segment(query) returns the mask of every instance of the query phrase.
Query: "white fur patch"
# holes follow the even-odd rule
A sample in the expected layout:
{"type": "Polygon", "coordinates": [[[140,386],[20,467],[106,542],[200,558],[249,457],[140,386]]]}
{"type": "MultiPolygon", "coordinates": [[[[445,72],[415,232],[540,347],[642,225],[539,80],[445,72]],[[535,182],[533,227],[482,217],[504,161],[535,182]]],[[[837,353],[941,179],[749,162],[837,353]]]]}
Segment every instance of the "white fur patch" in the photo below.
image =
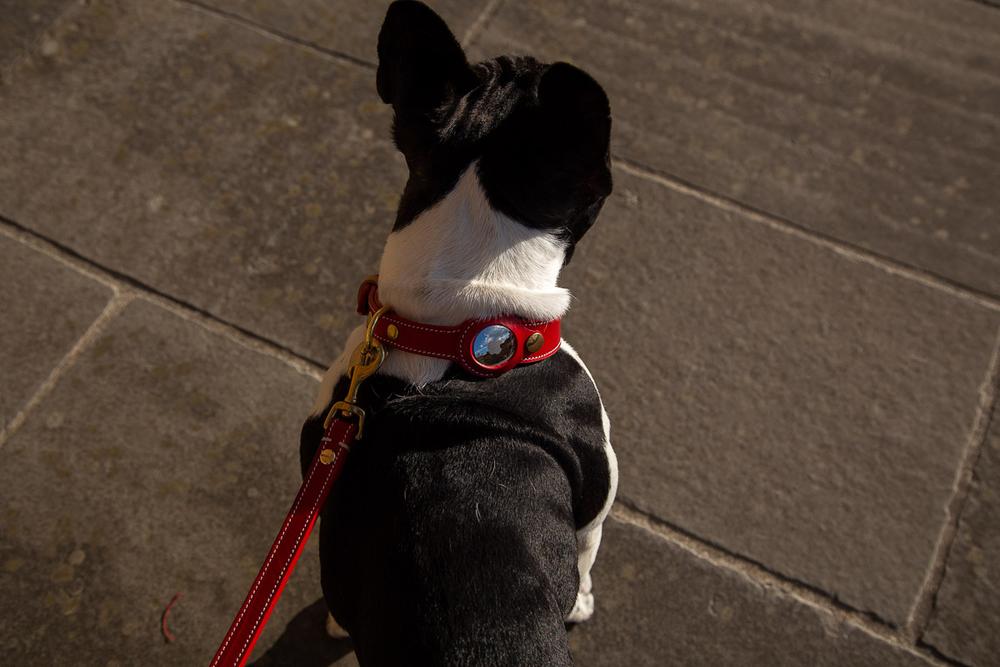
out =
{"type": "Polygon", "coordinates": [[[432,324],[455,325],[467,319],[515,313],[526,318],[545,320],[561,317],[569,307],[570,294],[556,284],[565,256],[565,244],[549,233],[527,227],[493,209],[486,198],[473,163],[462,175],[450,193],[403,229],[389,235],[379,269],[381,299],[404,317],[432,324]]]}
{"type": "MultiPolygon", "coordinates": [[[[577,595],[577,598],[573,608],[566,620],[572,623],[580,623],[588,620],[592,617],[594,610],[594,595],[590,592],[583,592],[582,582],[581,588],[577,595]]],[[[589,583],[590,574],[586,575],[589,583]]]]}

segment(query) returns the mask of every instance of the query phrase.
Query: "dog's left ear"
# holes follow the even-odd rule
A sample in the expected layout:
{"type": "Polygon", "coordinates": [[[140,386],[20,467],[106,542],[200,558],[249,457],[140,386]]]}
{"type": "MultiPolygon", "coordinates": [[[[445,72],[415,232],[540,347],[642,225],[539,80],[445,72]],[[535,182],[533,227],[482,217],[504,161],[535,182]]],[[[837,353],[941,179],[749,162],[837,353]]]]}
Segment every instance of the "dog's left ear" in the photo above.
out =
{"type": "Polygon", "coordinates": [[[390,5],[379,34],[378,51],[377,89],[382,101],[393,106],[397,112],[428,112],[452,97],[460,95],[474,85],[474,76],[460,45],[441,17],[421,2],[413,0],[398,0],[390,5]]]}
{"type": "Polygon", "coordinates": [[[536,130],[540,134],[534,142],[536,155],[545,155],[544,161],[552,165],[546,177],[548,188],[566,193],[566,201],[552,200],[553,214],[565,223],[564,233],[571,243],[566,262],[571,256],[573,247],[594,223],[605,198],[612,192],[612,177],[610,167],[610,143],[611,121],[610,105],[605,91],[588,73],[568,63],[558,62],[551,65],[541,76],[537,92],[542,121],[536,130]]]}
{"type": "Polygon", "coordinates": [[[565,181],[557,186],[564,191],[573,193],[573,199],[570,203],[572,213],[564,219],[564,233],[569,242],[564,263],[569,263],[577,243],[594,223],[605,199],[612,192],[612,177],[610,167],[610,148],[611,114],[609,101],[603,88],[589,74],[567,63],[557,61],[543,74],[538,86],[538,98],[544,119],[545,137],[538,142],[551,142],[551,150],[563,157],[559,172],[565,181]]]}
{"type": "Polygon", "coordinates": [[[610,105],[604,89],[586,72],[565,62],[556,62],[543,74],[538,86],[538,98],[545,122],[545,135],[555,146],[554,150],[565,156],[572,156],[567,168],[573,171],[575,180],[586,179],[596,196],[607,196],[611,189],[608,159],[610,144],[611,118],[610,105]]]}

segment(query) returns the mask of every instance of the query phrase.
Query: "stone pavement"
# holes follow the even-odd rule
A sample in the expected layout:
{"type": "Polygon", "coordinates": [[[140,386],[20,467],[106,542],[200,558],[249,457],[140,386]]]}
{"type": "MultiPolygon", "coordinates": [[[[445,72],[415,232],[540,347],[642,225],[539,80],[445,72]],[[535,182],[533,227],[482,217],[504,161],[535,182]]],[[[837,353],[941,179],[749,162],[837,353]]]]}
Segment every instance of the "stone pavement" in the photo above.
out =
{"type": "MultiPolygon", "coordinates": [[[[579,665],[1000,665],[1000,420],[993,421],[1000,376],[1000,10],[981,0],[444,0],[434,3],[476,58],[516,51],[578,63],[606,85],[615,117],[615,193],[564,277],[576,297],[566,334],[592,367],[605,396],[622,471],[621,490],[596,568],[597,616],[570,636],[579,665]]],[[[390,115],[374,93],[375,38],[385,5],[368,0],[0,0],[0,565],[0,663],[7,665],[185,665],[206,663],[241,599],[297,484],[297,435],[320,374],[355,320],[349,308],[358,279],[374,267],[406,173],[388,138],[390,115]],[[175,592],[182,595],[167,619],[177,641],[164,642],[160,616],[175,592]]],[[[258,650],[255,665],[356,665],[349,644],[323,639],[316,558],[305,557],[258,650]]]]}

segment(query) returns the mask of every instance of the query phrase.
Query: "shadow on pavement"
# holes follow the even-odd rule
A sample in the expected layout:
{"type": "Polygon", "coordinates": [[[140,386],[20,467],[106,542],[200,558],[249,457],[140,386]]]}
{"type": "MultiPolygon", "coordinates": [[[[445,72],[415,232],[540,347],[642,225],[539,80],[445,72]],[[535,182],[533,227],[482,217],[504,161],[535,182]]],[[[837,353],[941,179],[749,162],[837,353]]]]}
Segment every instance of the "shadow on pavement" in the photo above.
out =
{"type": "Polygon", "coordinates": [[[328,636],[325,629],[327,611],[324,600],[321,598],[303,609],[290,621],[281,635],[263,656],[251,663],[251,667],[327,667],[353,650],[350,639],[337,640],[328,636]]]}

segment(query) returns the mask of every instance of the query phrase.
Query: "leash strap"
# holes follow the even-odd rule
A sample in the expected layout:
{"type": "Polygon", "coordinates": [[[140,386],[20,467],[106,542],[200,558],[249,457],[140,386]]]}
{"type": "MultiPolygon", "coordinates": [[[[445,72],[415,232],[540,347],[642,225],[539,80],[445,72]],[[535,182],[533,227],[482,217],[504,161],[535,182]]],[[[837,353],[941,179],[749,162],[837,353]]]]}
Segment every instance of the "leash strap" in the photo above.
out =
{"type": "Polygon", "coordinates": [[[374,337],[373,330],[385,309],[368,314],[364,340],[352,355],[347,396],[333,404],[324,422],[324,434],[292,506],[249,592],[209,667],[241,667],[245,664],[290,576],[308,539],[333,484],[341,472],[352,444],[362,438],[365,412],[356,402],[360,384],[377,371],[385,358],[385,350],[374,337]]]}
{"type": "Polygon", "coordinates": [[[284,588],[299,558],[334,482],[340,474],[357,431],[357,423],[338,417],[330,421],[302,485],[286,518],[244,602],[211,663],[211,667],[242,667],[246,663],[284,588]]]}

